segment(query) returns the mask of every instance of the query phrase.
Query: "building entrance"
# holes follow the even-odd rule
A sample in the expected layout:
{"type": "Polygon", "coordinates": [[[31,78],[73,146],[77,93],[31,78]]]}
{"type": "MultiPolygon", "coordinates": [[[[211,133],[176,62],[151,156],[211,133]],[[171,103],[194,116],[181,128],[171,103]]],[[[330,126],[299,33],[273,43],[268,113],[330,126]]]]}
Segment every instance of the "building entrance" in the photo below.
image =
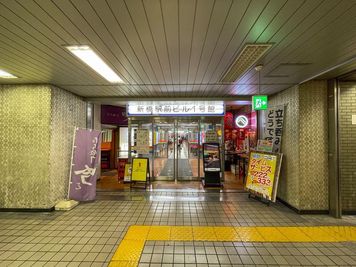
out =
{"type": "Polygon", "coordinates": [[[131,157],[148,157],[150,160],[151,176],[153,181],[200,181],[204,176],[202,154],[202,144],[207,141],[207,137],[206,132],[211,131],[216,132],[216,142],[222,143],[222,117],[183,117],[179,118],[165,117],[157,117],[155,118],[130,118],[129,129],[131,135],[132,151],[134,151],[131,157]],[[148,132],[149,138],[149,154],[139,154],[136,148],[137,142],[137,133],[140,129],[144,129],[148,132]]]}

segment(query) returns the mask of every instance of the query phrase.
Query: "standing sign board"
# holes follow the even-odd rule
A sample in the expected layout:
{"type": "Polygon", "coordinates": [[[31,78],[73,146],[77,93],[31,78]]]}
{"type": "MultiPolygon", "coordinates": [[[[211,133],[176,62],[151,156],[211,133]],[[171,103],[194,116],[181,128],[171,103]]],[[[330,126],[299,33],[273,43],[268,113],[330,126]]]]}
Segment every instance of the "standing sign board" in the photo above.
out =
{"type": "Polygon", "coordinates": [[[220,148],[219,143],[203,143],[203,152],[204,174],[204,178],[205,186],[209,186],[211,185],[216,186],[220,186],[220,175],[221,169],[220,148]]]}
{"type": "Polygon", "coordinates": [[[217,143],[204,143],[203,146],[203,151],[204,171],[207,172],[218,172],[221,170],[220,157],[220,153],[219,144],[217,143]]]}
{"type": "Polygon", "coordinates": [[[146,186],[147,180],[147,176],[149,176],[149,159],[147,158],[133,158],[132,161],[131,178],[131,182],[141,182],[145,184],[145,188],[146,186]]]}
{"type": "Polygon", "coordinates": [[[250,153],[249,160],[248,172],[247,174],[245,188],[251,193],[273,202],[277,201],[276,200],[277,189],[281,163],[282,158],[282,154],[278,153],[258,152],[254,151],[250,153]]]}
{"type": "Polygon", "coordinates": [[[266,113],[266,124],[264,134],[264,139],[267,140],[271,141],[273,144],[273,152],[280,152],[282,137],[283,126],[284,118],[284,106],[276,106],[278,107],[269,108],[266,113]]]}
{"type": "Polygon", "coordinates": [[[76,128],[74,134],[71,166],[70,175],[69,190],[68,195],[69,199],[80,201],[90,201],[95,199],[96,195],[96,182],[99,174],[97,170],[99,169],[99,155],[101,139],[101,132],[93,130],[81,129],[76,128]]]}

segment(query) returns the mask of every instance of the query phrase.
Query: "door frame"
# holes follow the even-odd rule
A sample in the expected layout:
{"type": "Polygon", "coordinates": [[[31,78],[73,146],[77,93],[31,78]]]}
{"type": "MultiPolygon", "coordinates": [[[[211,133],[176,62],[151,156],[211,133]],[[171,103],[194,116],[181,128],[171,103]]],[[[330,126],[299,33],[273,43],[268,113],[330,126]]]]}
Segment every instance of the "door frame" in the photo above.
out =
{"type": "MultiPolygon", "coordinates": [[[[220,142],[222,163],[224,163],[224,131],[223,133],[224,125],[224,116],[207,116],[203,117],[199,116],[179,117],[166,116],[150,117],[128,117],[128,132],[129,136],[128,140],[129,146],[129,151],[132,152],[132,125],[138,125],[138,127],[143,124],[151,123],[152,139],[152,154],[150,155],[151,161],[150,165],[151,175],[153,181],[184,181],[184,179],[179,179],[178,174],[178,161],[177,148],[178,128],[179,122],[186,122],[188,123],[193,121],[197,122],[198,130],[198,176],[186,180],[189,181],[201,181],[203,174],[201,170],[202,165],[201,160],[202,160],[201,141],[202,123],[210,123],[216,126],[216,125],[220,125],[222,133],[220,142]],[[155,150],[155,127],[158,123],[166,121],[173,125],[174,129],[173,130],[174,134],[173,145],[173,175],[172,179],[162,178],[156,177],[154,172],[155,170],[155,150]]],[[[222,164],[222,176],[221,178],[224,182],[224,164],[222,164]]],[[[132,159],[132,155],[130,152],[128,156],[130,163],[132,159]]],[[[169,153],[167,153],[167,161],[169,156],[169,153]]]]}

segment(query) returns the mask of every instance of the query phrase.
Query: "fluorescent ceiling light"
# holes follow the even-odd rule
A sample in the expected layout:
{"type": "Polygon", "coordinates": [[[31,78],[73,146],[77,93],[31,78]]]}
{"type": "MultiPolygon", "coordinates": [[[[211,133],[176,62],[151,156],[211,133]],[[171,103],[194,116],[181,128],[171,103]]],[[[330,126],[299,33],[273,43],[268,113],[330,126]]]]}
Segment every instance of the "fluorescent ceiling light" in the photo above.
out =
{"type": "Polygon", "coordinates": [[[90,67],[103,77],[108,81],[112,83],[121,83],[125,82],[106,64],[89,46],[67,46],[66,48],[90,67]]]}
{"type": "Polygon", "coordinates": [[[0,70],[0,78],[4,78],[9,79],[18,78],[18,77],[11,74],[3,70],[0,70]]]}

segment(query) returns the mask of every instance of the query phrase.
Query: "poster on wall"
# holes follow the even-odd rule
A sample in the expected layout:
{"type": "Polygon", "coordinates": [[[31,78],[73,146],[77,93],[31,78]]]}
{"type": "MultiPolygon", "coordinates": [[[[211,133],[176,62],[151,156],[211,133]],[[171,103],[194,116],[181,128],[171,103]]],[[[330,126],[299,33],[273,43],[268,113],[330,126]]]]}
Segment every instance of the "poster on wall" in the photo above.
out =
{"type": "Polygon", "coordinates": [[[101,140],[101,131],[82,129],[75,128],[71,165],[68,198],[73,200],[82,201],[90,201],[95,199],[96,195],[96,182],[99,175],[98,169],[99,165],[99,155],[101,140]]]}
{"type": "Polygon", "coordinates": [[[204,171],[207,172],[218,172],[221,170],[220,151],[219,144],[217,143],[204,143],[203,146],[203,151],[204,171]]]}
{"type": "Polygon", "coordinates": [[[267,110],[265,120],[266,122],[264,134],[264,139],[267,140],[271,141],[273,144],[273,152],[280,152],[281,147],[282,135],[284,119],[284,114],[285,110],[284,106],[278,106],[276,107],[272,107],[267,110]]]}
{"type": "Polygon", "coordinates": [[[207,130],[205,134],[205,142],[209,143],[212,142],[217,142],[218,140],[218,136],[216,131],[214,130],[207,130]]]}
{"type": "Polygon", "coordinates": [[[132,161],[131,177],[131,181],[146,182],[147,180],[147,176],[149,169],[148,170],[148,165],[149,161],[148,158],[133,158],[132,161]]]}
{"type": "Polygon", "coordinates": [[[124,182],[130,182],[131,180],[131,172],[132,170],[131,165],[132,164],[129,163],[125,164],[124,177],[124,182]]]}
{"type": "Polygon", "coordinates": [[[128,159],[126,158],[122,158],[118,159],[118,180],[120,180],[124,179],[125,173],[125,167],[128,161],[128,159]]]}
{"type": "Polygon", "coordinates": [[[257,145],[257,151],[266,152],[272,152],[273,148],[273,144],[271,140],[263,140],[259,139],[257,145]]]}
{"type": "Polygon", "coordinates": [[[251,152],[249,158],[249,163],[248,170],[246,178],[245,189],[250,192],[254,194],[264,198],[275,203],[276,197],[280,168],[281,164],[282,154],[278,153],[258,152],[251,152]]]}
{"type": "Polygon", "coordinates": [[[136,145],[136,149],[138,154],[149,154],[149,133],[148,129],[139,129],[137,130],[136,145]]]}

